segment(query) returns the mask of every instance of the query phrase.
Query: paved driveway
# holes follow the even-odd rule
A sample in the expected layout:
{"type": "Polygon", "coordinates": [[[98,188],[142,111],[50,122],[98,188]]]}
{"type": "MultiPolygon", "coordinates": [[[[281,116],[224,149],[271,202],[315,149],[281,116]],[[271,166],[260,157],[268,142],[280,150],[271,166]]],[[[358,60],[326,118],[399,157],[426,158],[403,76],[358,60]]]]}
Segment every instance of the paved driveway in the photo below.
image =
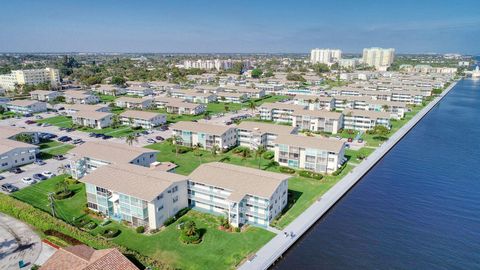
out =
{"type": "Polygon", "coordinates": [[[30,269],[33,264],[43,264],[55,251],[55,249],[41,242],[40,237],[27,225],[13,218],[3,214],[0,214],[0,269],[19,269],[18,266],[19,261],[22,260],[28,265],[25,269],[30,269]]]}

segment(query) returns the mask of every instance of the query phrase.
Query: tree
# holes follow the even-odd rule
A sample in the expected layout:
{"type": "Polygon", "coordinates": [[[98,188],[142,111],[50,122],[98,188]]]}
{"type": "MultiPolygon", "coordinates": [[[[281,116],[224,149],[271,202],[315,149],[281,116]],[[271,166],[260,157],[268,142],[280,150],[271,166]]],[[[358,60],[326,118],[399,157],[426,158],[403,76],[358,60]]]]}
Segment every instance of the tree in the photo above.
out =
{"type": "Polygon", "coordinates": [[[263,145],[258,147],[257,148],[255,152],[255,154],[258,159],[258,168],[260,169],[261,162],[262,156],[266,151],[265,147],[263,145]]]}
{"type": "Polygon", "coordinates": [[[225,111],[228,112],[229,112],[230,109],[228,104],[225,104],[224,107],[225,111]]]}
{"type": "Polygon", "coordinates": [[[389,129],[386,127],[382,125],[376,125],[373,130],[373,133],[381,136],[385,136],[389,133],[389,129]]]}
{"type": "Polygon", "coordinates": [[[318,63],[313,66],[314,71],[318,74],[325,73],[330,71],[330,69],[327,64],[322,63],[318,63]]]}
{"type": "Polygon", "coordinates": [[[197,155],[199,158],[199,162],[202,163],[202,158],[201,160],[202,155],[201,150],[203,147],[204,146],[200,143],[198,143],[193,146],[193,147],[195,155],[197,155]]]}
{"type": "Polygon", "coordinates": [[[68,183],[65,179],[62,179],[61,181],[56,184],[57,191],[61,192],[62,193],[67,193],[68,191],[69,184],[68,183]]]}
{"type": "Polygon", "coordinates": [[[216,144],[214,144],[211,148],[211,152],[213,156],[216,156],[220,150],[220,147],[216,144]]]}
{"type": "Polygon", "coordinates": [[[2,106],[0,106],[0,114],[3,114],[5,112],[5,108],[2,106]]]}
{"type": "Polygon", "coordinates": [[[118,114],[114,114],[112,118],[112,126],[113,128],[117,128],[120,124],[119,114],[118,116],[118,114]]]}
{"type": "Polygon", "coordinates": [[[260,69],[256,69],[258,68],[254,69],[251,72],[251,77],[254,78],[260,78],[263,73],[264,72],[260,69]]]}
{"type": "Polygon", "coordinates": [[[248,108],[252,110],[252,114],[255,114],[255,111],[257,107],[257,104],[255,102],[251,101],[250,101],[248,105],[248,108]]]}
{"type": "Polygon", "coordinates": [[[125,85],[126,81],[125,78],[124,78],[120,76],[113,76],[111,80],[111,84],[118,85],[116,86],[121,86],[125,85]]]}
{"type": "Polygon", "coordinates": [[[126,136],[125,140],[128,145],[132,146],[133,145],[133,141],[134,142],[138,143],[138,139],[136,135],[135,137],[136,134],[130,134],[126,136]]]}
{"type": "Polygon", "coordinates": [[[290,81],[295,81],[304,82],[307,80],[300,75],[301,74],[288,73],[286,77],[286,79],[290,81]]]}
{"type": "Polygon", "coordinates": [[[246,147],[244,147],[240,149],[240,154],[242,158],[242,160],[246,160],[250,155],[250,149],[246,147]]]}
{"type": "Polygon", "coordinates": [[[385,111],[389,111],[390,107],[389,105],[385,104],[383,106],[382,104],[382,109],[385,111]]]}
{"type": "Polygon", "coordinates": [[[173,135],[172,138],[173,143],[175,144],[176,150],[176,156],[178,156],[179,149],[179,145],[183,140],[180,136],[176,135],[173,135]]]}
{"type": "Polygon", "coordinates": [[[22,134],[19,134],[15,136],[15,140],[22,142],[29,143],[33,143],[34,137],[33,139],[33,135],[25,133],[20,133],[22,134]]]}

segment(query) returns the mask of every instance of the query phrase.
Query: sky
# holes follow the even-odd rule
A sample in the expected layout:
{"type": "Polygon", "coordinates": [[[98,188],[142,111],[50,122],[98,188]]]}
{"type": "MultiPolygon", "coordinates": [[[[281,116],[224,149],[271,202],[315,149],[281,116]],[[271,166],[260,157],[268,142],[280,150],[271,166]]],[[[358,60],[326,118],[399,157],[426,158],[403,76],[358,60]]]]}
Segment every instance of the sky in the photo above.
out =
{"type": "Polygon", "coordinates": [[[0,52],[146,52],[169,53],[307,53],[313,48],[340,48],[343,52],[360,53],[363,47],[394,47],[398,53],[447,53],[480,54],[480,0],[342,0],[318,1],[297,0],[293,1],[249,0],[236,1],[198,0],[142,1],[111,0],[89,1],[20,0],[16,1],[2,1],[0,16],[0,52]]]}

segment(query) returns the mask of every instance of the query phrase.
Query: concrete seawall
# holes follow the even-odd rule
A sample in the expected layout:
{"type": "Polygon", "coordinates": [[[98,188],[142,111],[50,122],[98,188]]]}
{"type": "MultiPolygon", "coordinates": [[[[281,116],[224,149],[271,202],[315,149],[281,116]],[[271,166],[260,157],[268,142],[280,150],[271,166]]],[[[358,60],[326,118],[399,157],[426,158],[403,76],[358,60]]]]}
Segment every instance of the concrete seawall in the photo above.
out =
{"type": "Polygon", "coordinates": [[[420,111],[408,122],[396,132],[385,142],[336,184],[285,228],[284,231],[294,233],[293,237],[287,237],[283,234],[278,234],[258,251],[255,255],[238,267],[241,270],[263,270],[269,268],[279,258],[332,207],[380,160],[439,102],[452,90],[458,81],[454,81],[442,94],[433,100],[424,108],[420,111]]]}

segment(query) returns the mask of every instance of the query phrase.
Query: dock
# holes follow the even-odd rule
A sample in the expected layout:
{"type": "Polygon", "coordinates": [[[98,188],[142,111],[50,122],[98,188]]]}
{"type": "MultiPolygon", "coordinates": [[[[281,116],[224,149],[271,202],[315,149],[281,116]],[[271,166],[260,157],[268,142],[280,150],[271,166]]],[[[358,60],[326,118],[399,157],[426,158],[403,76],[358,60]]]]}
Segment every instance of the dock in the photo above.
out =
{"type": "Polygon", "coordinates": [[[443,92],[420,111],[407,123],[396,132],[386,141],[336,184],[286,227],[282,232],[288,232],[287,236],[283,233],[278,234],[259,250],[243,262],[237,269],[242,270],[262,270],[267,269],[271,266],[298,240],[354,186],[379,161],[439,102],[453,89],[458,81],[454,81],[450,86],[446,88],[443,92]]]}

